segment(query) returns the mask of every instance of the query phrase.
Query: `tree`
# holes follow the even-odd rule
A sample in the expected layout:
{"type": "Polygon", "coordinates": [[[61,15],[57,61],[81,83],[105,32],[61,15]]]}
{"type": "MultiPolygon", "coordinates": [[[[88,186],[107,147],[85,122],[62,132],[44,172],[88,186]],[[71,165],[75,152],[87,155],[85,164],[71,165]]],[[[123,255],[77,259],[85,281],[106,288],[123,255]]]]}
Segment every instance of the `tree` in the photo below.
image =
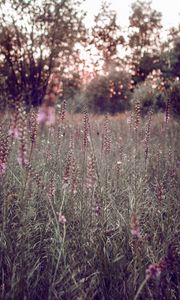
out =
{"type": "Polygon", "coordinates": [[[85,92],[85,96],[89,109],[95,112],[101,113],[106,112],[112,113],[112,114],[123,111],[129,107],[128,101],[131,88],[131,77],[129,73],[123,70],[117,71],[110,72],[108,76],[100,75],[93,79],[89,84],[85,92]]]}
{"type": "Polygon", "coordinates": [[[1,94],[5,95],[9,102],[19,101],[20,97],[28,104],[41,104],[47,91],[48,83],[54,72],[56,75],[56,81],[60,80],[66,69],[66,74],[70,65],[73,65],[77,58],[77,52],[73,50],[77,42],[81,43],[85,42],[85,29],[82,21],[84,17],[76,10],[80,3],[78,0],[51,0],[47,1],[43,0],[39,1],[33,0],[29,1],[21,0],[4,1],[0,0],[0,15],[1,19],[0,32],[0,69],[3,79],[0,83],[0,88],[1,94]]]}
{"type": "Polygon", "coordinates": [[[134,70],[135,75],[133,79],[134,79],[135,83],[144,80],[146,75],[148,75],[148,72],[151,72],[153,67],[156,67],[155,64],[159,58],[160,40],[160,29],[162,28],[161,23],[161,13],[158,12],[151,7],[151,2],[136,1],[132,5],[132,13],[129,18],[130,25],[129,28],[129,46],[131,49],[132,54],[131,55],[131,64],[134,70]],[[151,61],[151,67],[148,71],[149,63],[151,61]]]}
{"type": "Polygon", "coordinates": [[[73,73],[71,77],[72,78],[67,78],[63,79],[63,97],[66,99],[73,99],[73,98],[77,92],[80,92],[81,84],[81,79],[78,73],[73,73]]]}
{"type": "Polygon", "coordinates": [[[134,78],[133,78],[136,83],[140,81],[144,81],[150,73],[154,70],[155,70],[159,69],[161,65],[160,60],[160,55],[158,54],[153,54],[144,52],[142,57],[140,59],[138,67],[138,72],[139,73],[135,74],[134,78]]]}
{"type": "Polygon", "coordinates": [[[164,74],[164,77],[168,79],[173,79],[177,77],[179,77],[180,79],[180,26],[179,24],[178,28],[171,28],[169,34],[167,41],[163,44],[162,48],[161,59],[161,69],[164,74]]]}
{"type": "Polygon", "coordinates": [[[93,29],[92,30],[92,35],[93,37],[91,43],[94,44],[103,60],[103,71],[106,73],[110,72],[113,69],[120,64],[120,61],[118,55],[118,48],[119,46],[124,44],[125,41],[123,36],[121,30],[120,26],[117,23],[117,16],[115,11],[111,10],[109,4],[105,3],[104,1],[101,10],[97,16],[95,18],[95,25],[93,29]]]}
{"type": "Polygon", "coordinates": [[[165,79],[166,90],[167,98],[168,96],[170,106],[173,114],[179,116],[180,114],[180,25],[176,28],[174,28],[174,27],[170,29],[167,41],[163,44],[161,56],[161,70],[163,75],[165,79]]]}

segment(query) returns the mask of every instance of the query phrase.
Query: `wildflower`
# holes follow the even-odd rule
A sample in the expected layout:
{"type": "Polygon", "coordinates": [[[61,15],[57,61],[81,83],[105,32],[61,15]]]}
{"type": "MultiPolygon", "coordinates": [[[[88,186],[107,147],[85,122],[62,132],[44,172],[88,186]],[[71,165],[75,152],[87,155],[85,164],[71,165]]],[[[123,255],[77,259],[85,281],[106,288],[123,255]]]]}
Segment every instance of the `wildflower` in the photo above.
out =
{"type": "Polygon", "coordinates": [[[62,108],[61,113],[61,121],[63,122],[65,118],[66,108],[66,99],[65,101],[64,99],[62,108]]]}
{"type": "Polygon", "coordinates": [[[18,158],[17,156],[17,160],[20,166],[23,167],[28,164],[28,159],[23,155],[25,154],[19,153],[18,158]]]}
{"type": "Polygon", "coordinates": [[[9,139],[7,134],[6,133],[2,133],[2,128],[0,125],[0,176],[3,176],[5,173],[7,168],[7,164],[9,152],[9,139]]]}
{"type": "Polygon", "coordinates": [[[19,110],[19,124],[18,128],[19,136],[18,134],[19,144],[18,155],[17,159],[20,166],[24,167],[28,162],[28,157],[27,159],[28,153],[28,148],[27,139],[28,133],[26,115],[23,107],[20,107],[19,110]]]}
{"type": "Polygon", "coordinates": [[[149,118],[148,123],[146,129],[144,142],[145,152],[145,161],[147,161],[149,149],[149,147],[150,134],[151,126],[152,112],[152,108],[149,113],[149,118]]]}
{"type": "Polygon", "coordinates": [[[50,126],[54,124],[55,122],[55,108],[50,106],[49,107],[45,107],[41,108],[37,116],[37,122],[40,124],[47,124],[45,125],[50,126]]]}
{"type": "Polygon", "coordinates": [[[162,182],[158,182],[157,184],[156,191],[156,195],[159,202],[162,202],[165,198],[166,194],[165,196],[166,192],[164,186],[162,182]]]}
{"type": "Polygon", "coordinates": [[[131,124],[131,118],[129,117],[127,117],[127,124],[131,124]]]}
{"type": "Polygon", "coordinates": [[[10,136],[11,136],[16,139],[18,139],[19,135],[19,133],[17,127],[12,127],[8,130],[10,131],[8,132],[10,136]]]}
{"type": "Polygon", "coordinates": [[[137,238],[141,238],[140,230],[138,221],[137,217],[135,213],[133,213],[131,217],[131,233],[133,237],[137,238]]]}
{"type": "Polygon", "coordinates": [[[135,237],[140,238],[141,236],[139,229],[139,228],[135,229],[131,229],[131,234],[135,237]]]}
{"type": "Polygon", "coordinates": [[[136,101],[135,106],[135,118],[134,122],[135,122],[134,126],[136,134],[137,134],[138,129],[140,122],[140,117],[141,111],[140,102],[138,101],[136,101]]]}
{"type": "Polygon", "coordinates": [[[83,127],[83,140],[84,148],[87,148],[90,142],[90,135],[89,137],[90,132],[90,128],[89,117],[87,111],[84,112],[83,127]]]}
{"type": "Polygon", "coordinates": [[[66,224],[66,220],[65,216],[58,212],[57,211],[58,216],[58,220],[60,224],[65,225],[66,224]]]}
{"type": "Polygon", "coordinates": [[[159,268],[158,264],[151,264],[146,271],[146,273],[147,277],[155,279],[160,277],[161,272],[161,268],[159,268]]]}
{"type": "Polygon", "coordinates": [[[165,267],[165,265],[166,265],[164,260],[162,260],[158,263],[150,264],[147,270],[146,269],[146,273],[147,279],[153,278],[151,279],[158,279],[160,276],[162,271],[165,267]]]}
{"type": "Polygon", "coordinates": [[[90,191],[92,191],[96,185],[97,178],[95,166],[95,160],[93,156],[93,154],[90,155],[92,156],[88,156],[87,170],[86,185],[87,189],[90,191]]]}
{"type": "Polygon", "coordinates": [[[32,143],[35,143],[37,135],[37,115],[35,111],[31,111],[30,116],[30,126],[31,124],[30,129],[30,138],[32,143]]]}
{"type": "Polygon", "coordinates": [[[56,190],[55,181],[55,176],[51,176],[49,182],[49,183],[47,187],[47,192],[49,199],[52,199],[55,195],[56,190]]]}
{"type": "Polygon", "coordinates": [[[49,107],[47,111],[47,116],[46,125],[49,126],[53,125],[55,122],[55,108],[53,107],[49,107]]]}
{"type": "Polygon", "coordinates": [[[37,118],[37,122],[40,123],[45,123],[46,121],[47,116],[46,115],[45,111],[40,110],[38,113],[37,118]]]}
{"type": "Polygon", "coordinates": [[[167,125],[169,121],[170,117],[170,100],[169,98],[166,105],[166,109],[164,119],[165,124],[167,125]]]}
{"type": "Polygon", "coordinates": [[[74,157],[72,161],[71,180],[71,190],[74,196],[75,195],[77,194],[78,179],[79,171],[78,173],[78,168],[75,162],[75,161],[74,157]]]}
{"type": "Polygon", "coordinates": [[[101,211],[101,207],[99,205],[96,205],[95,209],[94,207],[94,211],[97,216],[100,215],[101,211]]]}
{"type": "Polygon", "coordinates": [[[106,113],[104,124],[104,131],[103,140],[102,149],[106,155],[107,154],[110,153],[111,147],[111,135],[108,116],[106,113]]]}
{"type": "Polygon", "coordinates": [[[65,188],[69,185],[71,176],[72,166],[72,149],[70,149],[68,154],[67,157],[65,165],[64,173],[63,178],[63,187],[65,188]]]}
{"type": "Polygon", "coordinates": [[[5,174],[6,170],[6,164],[4,162],[0,162],[0,176],[3,176],[5,174]]]}

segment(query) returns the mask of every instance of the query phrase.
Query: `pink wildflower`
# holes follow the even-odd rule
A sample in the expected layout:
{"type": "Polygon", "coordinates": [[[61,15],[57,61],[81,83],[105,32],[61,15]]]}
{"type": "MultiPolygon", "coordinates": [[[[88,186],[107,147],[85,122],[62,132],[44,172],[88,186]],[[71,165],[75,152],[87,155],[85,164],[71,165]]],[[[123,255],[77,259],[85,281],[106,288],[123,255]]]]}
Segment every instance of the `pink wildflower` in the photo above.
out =
{"type": "Polygon", "coordinates": [[[13,138],[18,139],[19,135],[18,129],[15,127],[11,127],[9,130],[9,136],[10,134],[13,138]]]}
{"type": "Polygon", "coordinates": [[[161,273],[161,268],[157,265],[159,264],[150,264],[147,270],[146,271],[146,275],[148,278],[152,278],[154,279],[159,278],[161,273]]]}
{"type": "Polygon", "coordinates": [[[127,117],[127,124],[130,124],[131,122],[131,118],[129,117],[127,117]]]}
{"type": "Polygon", "coordinates": [[[97,205],[94,210],[97,216],[100,215],[101,210],[100,206],[97,205]]]}
{"type": "Polygon", "coordinates": [[[137,229],[131,229],[131,233],[134,237],[141,238],[141,236],[139,228],[135,228],[137,229]]]}
{"type": "Polygon", "coordinates": [[[27,158],[24,157],[24,155],[19,154],[17,158],[17,160],[20,166],[22,167],[26,165],[27,165],[28,161],[27,158]]]}
{"type": "Polygon", "coordinates": [[[57,215],[58,213],[58,220],[60,224],[65,225],[66,221],[66,220],[65,216],[58,212],[57,215]]]}
{"type": "Polygon", "coordinates": [[[47,111],[47,118],[46,125],[49,126],[53,125],[55,122],[55,108],[53,107],[49,107],[47,111]]]}
{"type": "Polygon", "coordinates": [[[6,164],[4,162],[0,162],[0,176],[3,176],[5,174],[6,170],[6,164]]]}
{"type": "Polygon", "coordinates": [[[148,279],[153,278],[151,279],[156,279],[160,277],[162,270],[165,268],[166,264],[165,260],[162,260],[158,263],[150,264],[147,270],[146,271],[146,275],[148,279]]]}
{"type": "Polygon", "coordinates": [[[40,123],[45,123],[47,118],[45,111],[40,110],[38,113],[37,118],[37,122],[40,123]]]}
{"type": "Polygon", "coordinates": [[[39,112],[38,111],[37,122],[40,124],[47,124],[45,125],[50,126],[54,124],[55,122],[55,108],[50,106],[51,107],[45,107],[41,108],[39,112]]]}

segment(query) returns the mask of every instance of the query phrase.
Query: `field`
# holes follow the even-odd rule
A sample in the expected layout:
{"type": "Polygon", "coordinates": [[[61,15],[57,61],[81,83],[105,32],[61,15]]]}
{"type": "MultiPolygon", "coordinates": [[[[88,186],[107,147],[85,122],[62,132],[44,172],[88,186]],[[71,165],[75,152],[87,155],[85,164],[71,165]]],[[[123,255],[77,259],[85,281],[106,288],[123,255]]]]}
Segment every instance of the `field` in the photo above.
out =
{"type": "Polygon", "coordinates": [[[69,300],[118,299],[126,300],[149,299],[178,299],[179,267],[180,263],[178,250],[179,204],[179,177],[180,155],[179,121],[166,114],[149,115],[141,119],[138,109],[132,114],[119,115],[112,117],[107,115],[99,117],[90,115],[86,112],[81,115],[70,115],[63,111],[57,113],[55,125],[48,126],[38,124],[36,111],[26,112],[19,106],[17,114],[1,116],[0,131],[0,260],[1,269],[0,299],[7,300],[42,300],[65,299],[69,300]]]}

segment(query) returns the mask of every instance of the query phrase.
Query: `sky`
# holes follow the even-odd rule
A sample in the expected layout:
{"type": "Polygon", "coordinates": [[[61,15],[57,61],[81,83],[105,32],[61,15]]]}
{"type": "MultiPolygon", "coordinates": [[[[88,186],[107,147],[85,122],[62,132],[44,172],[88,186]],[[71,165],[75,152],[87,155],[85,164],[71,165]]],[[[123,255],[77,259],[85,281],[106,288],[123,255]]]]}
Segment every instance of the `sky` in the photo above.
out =
{"type": "MultiPolygon", "coordinates": [[[[177,26],[180,22],[180,0],[152,0],[152,7],[162,13],[162,24],[165,30],[173,26],[177,26]]],[[[107,2],[111,3],[111,7],[117,11],[118,17],[119,22],[121,26],[126,27],[128,26],[128,16],[130,15],[131,9],[131,4],[135,1],[133,0],[110,0],[107,2]]],[[[83,4],[83,8],[87,11],[86,24],[90,28],[93,24],[93,18],[98,12],[101,5],[102,0],[85,0],[83,4]]]]}

